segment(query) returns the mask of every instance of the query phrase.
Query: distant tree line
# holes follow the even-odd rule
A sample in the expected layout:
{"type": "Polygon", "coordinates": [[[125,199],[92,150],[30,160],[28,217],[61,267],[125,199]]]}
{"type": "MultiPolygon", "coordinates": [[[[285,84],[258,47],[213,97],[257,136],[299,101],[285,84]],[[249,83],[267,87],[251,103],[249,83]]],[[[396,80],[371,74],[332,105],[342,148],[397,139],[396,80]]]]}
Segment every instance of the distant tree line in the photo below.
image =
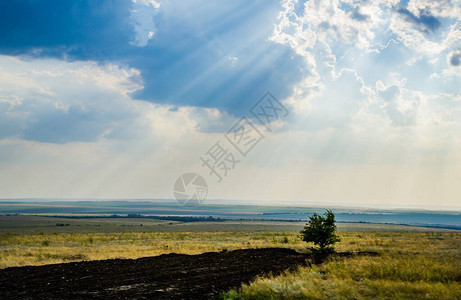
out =
{"type": "Polygon", "coordinates": [[[182,216],[147,216],[139,214],[129,214],[125,217],[130,218],[144,218],[151,219],[166,220],[170,221],[191,222],[221,222],[225,221],[225,219],[217,218],[211,217],[213,216],[204,217],[182,216]]]}
{"type": "MultiPolygon", "coordinates": [[[[102,218],[131,218],[150,219],[165,220],[169,221],[190,222],[223,222],[227,219],[215,218],[211,216],[205,217],[181,216],[148,216],[140,214],[133,214],[123,215],[113,214],[109,216],[71,216],[65,215],[67,216],[61,216],[55,215],[54,217],[74,219],[79,219],[102,218]]],[[[59,223],[55,226],[68,226],[68,224],[59,224],[59,223]]]]}

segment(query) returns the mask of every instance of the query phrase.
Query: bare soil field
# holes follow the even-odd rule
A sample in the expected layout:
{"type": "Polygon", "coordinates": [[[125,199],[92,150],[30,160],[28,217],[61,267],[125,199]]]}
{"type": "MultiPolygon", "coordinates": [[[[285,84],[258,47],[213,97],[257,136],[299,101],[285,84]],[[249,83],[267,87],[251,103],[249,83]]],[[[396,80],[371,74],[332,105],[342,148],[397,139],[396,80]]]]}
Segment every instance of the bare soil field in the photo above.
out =
{"type": "Polygon", "coordinates": [[[168,254],[131,260],[127,259],[120,259],[93,261],[25,267],[14,267],[0,270],[0,293],[3,299],[111,299],[205,299],[218,297],[223,292],[249,282],[257,276],[270,273],[278,274],[284,270],[301,265],[306,265],[308,256],[290,249],[276,248],[266,248],[204,253],[199,255],[168,254]]]}

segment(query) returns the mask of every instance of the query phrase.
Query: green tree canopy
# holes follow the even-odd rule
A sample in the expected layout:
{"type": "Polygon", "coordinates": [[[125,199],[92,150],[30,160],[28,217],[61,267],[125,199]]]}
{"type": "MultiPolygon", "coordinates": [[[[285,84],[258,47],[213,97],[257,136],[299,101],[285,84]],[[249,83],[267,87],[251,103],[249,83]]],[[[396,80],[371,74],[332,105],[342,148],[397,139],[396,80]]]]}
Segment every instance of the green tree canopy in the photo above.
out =
{"type": "Polygon", "coordinates": [[[320,251],[334,251],[334,244],[341,240],[336,234],[336,230],[335,215],[331,210],[327,210],[324,217],[315,213],[311,216],[309,221],[301,231],[300,230],[302,240],[309,243],[311,242],[320,247],[320,251]]]}

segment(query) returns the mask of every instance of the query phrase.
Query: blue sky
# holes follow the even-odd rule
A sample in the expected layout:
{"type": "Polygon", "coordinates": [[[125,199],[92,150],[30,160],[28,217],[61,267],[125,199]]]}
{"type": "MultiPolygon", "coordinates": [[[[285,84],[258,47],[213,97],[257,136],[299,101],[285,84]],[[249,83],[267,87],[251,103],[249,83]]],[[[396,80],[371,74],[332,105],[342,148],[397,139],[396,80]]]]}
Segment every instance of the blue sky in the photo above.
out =
{"type": "Polygon", "coordinates": [[[244,115],[253,120],[248,109],[269,90],[291,113],[271,132],[259,127],[268,136],[219,185],[208,176],[211,198],[244,199],[259,202],[350,203],[398,206],[457,206],[461,191],[456,183],[461,165],[461,11],[459,1],[396,0],[368,1],[187,1],[163,0],[76,1],[19,0],[0,2],[0,197],[67,197],[172,198],[171,188],[176,176],[189,171],[208,174],[198,159],[244,115]]]}

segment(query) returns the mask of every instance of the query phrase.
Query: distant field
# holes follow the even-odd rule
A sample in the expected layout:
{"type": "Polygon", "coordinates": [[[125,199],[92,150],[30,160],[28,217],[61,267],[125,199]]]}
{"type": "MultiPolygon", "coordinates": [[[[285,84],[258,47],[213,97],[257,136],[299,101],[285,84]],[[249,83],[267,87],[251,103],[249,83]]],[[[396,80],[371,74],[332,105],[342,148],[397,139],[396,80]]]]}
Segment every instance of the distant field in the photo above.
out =
{"type": "MultiPolygon", "coordinates": [[[[90,232],[94,233],[101,232],[146,232],[150,231],[159,232],[193,232],[216,231],[257,231],[261,230],[278,231],[299,231],[305,224],[305,222],[261,221],[252,221],[248,220],[238,221],[210,222],[194,222],[188,223],[173,221],[151,219],[129,218],[85,218],[81,219],[40,216],[0,216],[0,233],[25,234],[32,234],[41,232],[46,233],[83,233],[90,232]]],[[[454,230],[389,224],[351,223],[338,223],[338,231],[413,231],[436,232],[449,232],[454,230]]]]}
{"type": "MultiPolygon", "coordinates": [[[[187,207],[180,205],[175,200],[150,200],[143,201],[139,200],[133,201],[112,200],[102,201],[75,201],[63,200],[59,201],[35,200],[24,202],[0,199],[0,214],[49,215],[79,215],[94,216],[103,215],[107,216],[114,215],[125,216],[130,215],[159,216],[196,217],[210,217],[228,220],[257,220],[262,221],[266,220],[299,221],[305,221],[314,213],[323,213],[326,208],[318,207],[266,206],[258,205],[226,204],[214,204],[206,202],[196,207],[187,207]]],[[[438,228],[457,229],[461,230],[461,211],[403,210],[397,209],[381,209],[363,208],[333,207],[337,222],[354,223],[359,222],[389,224],[400,224],[438,228]]]]}

